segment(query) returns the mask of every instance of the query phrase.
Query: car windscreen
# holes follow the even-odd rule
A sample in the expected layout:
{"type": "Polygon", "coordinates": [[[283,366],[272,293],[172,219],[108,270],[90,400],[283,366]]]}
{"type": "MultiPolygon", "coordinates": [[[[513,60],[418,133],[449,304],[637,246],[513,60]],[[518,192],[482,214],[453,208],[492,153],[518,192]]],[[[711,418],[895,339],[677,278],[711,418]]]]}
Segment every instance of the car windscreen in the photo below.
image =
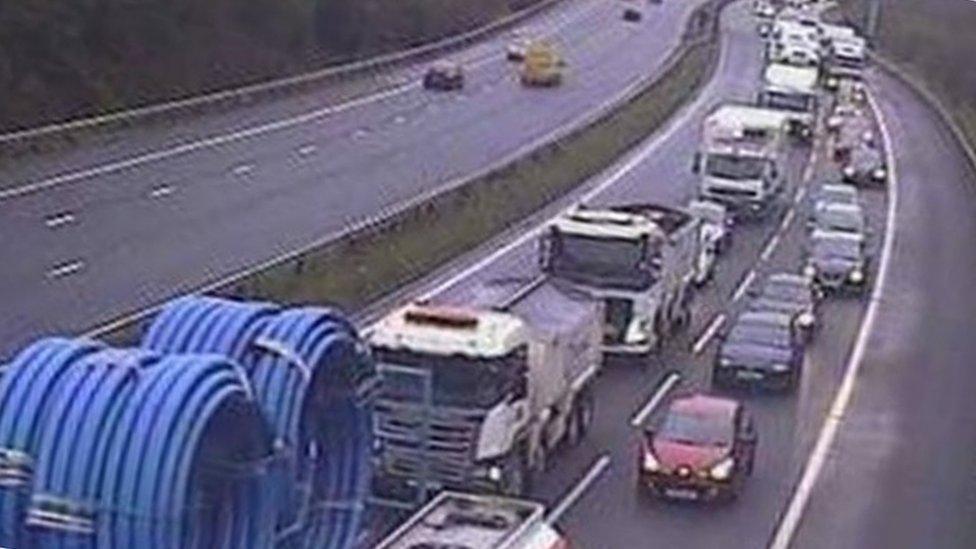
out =
{"type": "Polygon", "coordinates": [[[814,247],[814,256],[818,258],[827,259],[832,259],[834,258],[854,261],[859,260],[861,255],[860,244],[853,239],[841,238],[820,238],[815,240],[814,247]]]}
{"type": "Polygon", "coordinates": [[[671,410],[666,416],[658,432],[658,436],[661,440],[683,444],[702,446],[726,446],[730,444],[734,435],[731,421],[724,416],[671,410]]]}
{"type": "Polygon", "coordinates": [[[727,340],[734,344],[751,344],[768,345],[776,347],[789,347],[791,343],[791,338],[788,328],[776,326],[768,325],[747,324],[747,325],[740,324],[734,327],[727,340]]]}
{"type": "Polygon", "coordinates": [[[830,208],[821,210],[818,220],[820,226],[827,228],[859,233],[864,230],[864,220],[862,215],[853,210],[830,208]]]}
{"type": "Polygon", "coordinates": [[[764,105],[773,108],[798,112],[808,112],[811,110],[812,98],[806,94],[794,93],[787,93],[767,91],[763,95],[764,101],[764,105]]]}
{"type": "Polygon", "coordinates": [[[754,180],[762,178],[765,170],[766,163],[765,159],[753,157],[744,157],[732,155],[726,155],[714,154],[708,156],[706,164],[706,173],[711,176],[725,179],[740,180],[754,180]]]}
{"type": "Polygon", "coordinates": [[[783,284],[768,284],[762,291],[762,297],[773,300],[795,302],[805,302],[809,300],[809,291],[799,286],[783,284]]]}

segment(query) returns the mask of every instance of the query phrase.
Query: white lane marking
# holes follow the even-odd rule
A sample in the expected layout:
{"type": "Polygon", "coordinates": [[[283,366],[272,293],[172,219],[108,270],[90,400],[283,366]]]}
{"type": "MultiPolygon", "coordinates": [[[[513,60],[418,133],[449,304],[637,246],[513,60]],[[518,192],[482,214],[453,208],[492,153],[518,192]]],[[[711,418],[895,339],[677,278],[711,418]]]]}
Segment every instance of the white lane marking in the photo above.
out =
{"type": "Polygon", "coordinates": [[[630,422],[631,427],[637,428],[644,424],[647,418],[660,404],[664,398],[681,379],[681,375],[676,372],[671,372],[658,386],[656,390],[645,404],[639,411],[635,413],[630,422]]]}
{"type": "Polygon", "coordinates": [[[794,219],[796,214],[796,211],[794,207],[791,207],[786,214],[783,219],[780,225],[779,229],[779,233],[785,233],[794,219]]]}
{"type": "Polygon", "coordinates": [[[45,218],[45,226],[52,230],[76,222],[76,217],[72,212],[66,211],[53,214],[45,218]]]}
{"type": "Polygon", "coordinates": [[[822,426],[814,447],[805,465],[801,479],[789,502],[785,513],[770,544],[770,549],[788,549],[799,526],[850,402],[871,334],[878,315],[878,308],[887,283],[895,233],[898,198],[898,184],[897,169],[893,152],[893,142],[883,115],[872,94],[867,95],[885,141],[887,160],[891,172],[885,233],[877,283],[873,289],[867,311],[860,327],[856,343],[847,363],[843,379],[822,426]]]}
{"type": "Polygon", "coordinates": [[[50,269],[47,274],[49,278],[54,279],[63,278],[80,272],[84,266],[84,264],[80,259],[59,264],[50,269]]]}
{"type": "Polygon", "coordinates": [[[367,130],[363,128],[360,128],[355,130],[352,136],[354,140],[359,140],[364,138],[369,134],[368,130],[367,130]]]}
{"type": "MultiPolygon", "coordinates": [[[[576,202],[587,202],[604,192],[644,162],[679,129],[683,127],[701,108],[709,96],[707,89],[703,89],[698,98],[677,117],[672,120],[662,133],[653,137],[626,161],[592,189],[581,196],[576,202]]],[[[422,300],[429,299],[465,279],[538,236],[558,216],[554,216],[541,222],[515,239],[464,269],[441,282],[421,296],[422,300]]],[[[723,63],[726,49],[723,47],[719,66],[723,63]]]]}
{"type": "Polygon", "coordinates": [[[780,233],[775,233],[770,239],[767,243],[761,255],[761,260],[764,262],[768,262],[772,256],[774,252],[780,241],[780,233]]]}
{"type": "Polygon", "coordinates": [[[794,201],[798,206],[802,202],[806,195],[807,187],[801,186],[797,191],[795,197],[794,201]]]}
{"type": "Polygon", "coordinates": [[[733,303],[739,301],[745,294],[756,277],[756,273],[755,269],[751,269],[745,276],[733,294],[732,299],[733,303]]]}
{"type": "MultiPolygon", "coordinates": [[[[650,137],[646,143],[635,150],[632,157],[600,183],[581,197],[579,201],[585,202],[602,193],[643,162],[660,146],[687,123],[705,104],[709,99],[709,89],[715,87],[714,82],[703,88],[694,102],[686,106],[673,118],[668,121],[663,131],[650,137]]],[[[428,299],[470,276],[537,236],[556,216],[542,222],[492,253],[459,272],[448,277],[417,299],[428,299]]],[[[163,304],[157,304],[122,317],[92,329],[83,335],[88,338],[97,338],[131,324],[145,319],[161,310],[163,304]]],[[[213,291],[245,276],[261,270],[280,261],[280,256],[247,270],[216,281],[199,289],[198,293],[205,294],[213,291]]],[[[535,148],[564,129],[560,128],[517,151],[513,157],[522,155],[535,148]]],[[[726,63],[728,48],[725,43],[730,39],[724,35],[717,67],[723,67],[726,63]]],[[[325,239],[333,238],[330,233],[325,239]]]]}
{"type": "MultiPolygon", "coordinates": [[[[87,179],[108,175],[147,164],[185,155],[202,150],[216,147],[292,128],[363,106],[368,105],[401,95],[413,89],[422,87],[418,81],[412,81],[407,84],[351,100],[347,102],[312,110],[293,116],[254,126],[230,133],[211,136],[172,147],[123,159],[116,161],[55,176],[38,181],[0,190],[0,201],[10,199],[87,179]]],[[[469,68],[477,68],[490,62],[503,59],[504,55],[498,54],[471,64],[469,68]]],[[[573,20],[567,20],[564,24],[557,25],[547,35],[555,35],[573,20]]]]}
{"type": "Polygon", "coordinates": [[[174,190],[172,186],[166,185],[160,185],[151,189],[149,196],[155,199],[166,197],[172,194],[174,190]]]}
{"type": "Polygon", "coordinates": [[[609,456],[604,454],[595,461],[584,476],[577,483],[548,514],[545,521],[551,525],[557,522],[569,509],[573,505],[580,499],[589,488],[609,466],[611,461],[609,456]]]}
{"type": "Polygon", "coordinates": [[[232,170],[233,175],[240,177],[248,175],[252,173],[255,167],[251,164],[240,164],[242,165],[235,166],[232,170]]]}
{"type": "Polygon", "coordinates": [[[314,154],[317,150],[317,146],[309,144],[301,147],[297,151],[299,156],[304,157],[314,154]]]}
{"type": "Polygon", "coordinates": [[[692,351],[694,355],[700,354],[705,348],[718,331],[725,323],[727,319],[726,315],[723,313],[716,316],[708,326],[701,336],[697,339],[692,347],[692,351]]]}
{"type": "Polygon", "coordinates": [[[397,115],[394,119],[394,123],[398,125],[400,125],[404,124],[407,120],[405,116],[401,115],[397,115]]]}

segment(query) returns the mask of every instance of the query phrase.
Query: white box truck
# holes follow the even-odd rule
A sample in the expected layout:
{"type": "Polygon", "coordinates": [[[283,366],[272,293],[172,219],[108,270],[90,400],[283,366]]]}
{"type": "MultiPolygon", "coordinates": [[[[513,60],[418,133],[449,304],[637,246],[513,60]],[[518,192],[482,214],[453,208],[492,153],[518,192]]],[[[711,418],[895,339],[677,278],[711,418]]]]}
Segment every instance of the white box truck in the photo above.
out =
{"type": "Polygon", "coordinates": [[[804,140],[812,140],[819,107],[818,83],[820,71],[815,67],[801,67],[779,63],[768,64],[764,73],[763,86],[759,94],[757,102],[759,106],[784,111],[788,116],[790,133],[804,140]]]}
{"type": "Polygon", "coordinates": [[[726,104],[718,107],[707,116],[702,127],[701,147],[694,160],[693,171],[700,176],[699,194],[702,198],[723,204],[738,216],[757,217],[767,212],[784,187],[783,180],[786,136],[791,115],[785,111],[740,104],[726,104]]]}

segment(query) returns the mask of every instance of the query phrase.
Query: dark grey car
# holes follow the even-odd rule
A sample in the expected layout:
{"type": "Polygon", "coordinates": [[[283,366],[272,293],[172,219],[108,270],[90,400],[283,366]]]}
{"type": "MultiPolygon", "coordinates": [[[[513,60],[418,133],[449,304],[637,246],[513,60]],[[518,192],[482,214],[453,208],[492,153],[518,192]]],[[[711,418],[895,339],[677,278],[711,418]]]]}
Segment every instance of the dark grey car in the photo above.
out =
{"type": "Polygon", "coordinates": [[[785,325],[781,323],[760,321],[753,313],[745,313],[722,340],[714,362],[712,384],[719,387],[738,386],[749,386],[793,391],[801,380],[804,351],[803,343],[796,338],[788,316],[785,325]]]}

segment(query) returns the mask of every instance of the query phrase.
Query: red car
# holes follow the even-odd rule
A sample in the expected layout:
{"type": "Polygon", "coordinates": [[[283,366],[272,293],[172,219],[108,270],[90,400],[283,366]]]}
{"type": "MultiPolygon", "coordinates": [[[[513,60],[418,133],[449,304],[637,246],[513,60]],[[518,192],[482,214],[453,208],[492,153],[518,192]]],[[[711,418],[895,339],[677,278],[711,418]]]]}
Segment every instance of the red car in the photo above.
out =
{"type": "Polygon", "coordinates": [[[659,428],[645,430],[638,457],[638,490],[669,499],[699,501],[736,499],[746,479],[752,472],[758,438],[753,421],[741,402],[731,399],[699,394],[673,399],[659,428]]]}

